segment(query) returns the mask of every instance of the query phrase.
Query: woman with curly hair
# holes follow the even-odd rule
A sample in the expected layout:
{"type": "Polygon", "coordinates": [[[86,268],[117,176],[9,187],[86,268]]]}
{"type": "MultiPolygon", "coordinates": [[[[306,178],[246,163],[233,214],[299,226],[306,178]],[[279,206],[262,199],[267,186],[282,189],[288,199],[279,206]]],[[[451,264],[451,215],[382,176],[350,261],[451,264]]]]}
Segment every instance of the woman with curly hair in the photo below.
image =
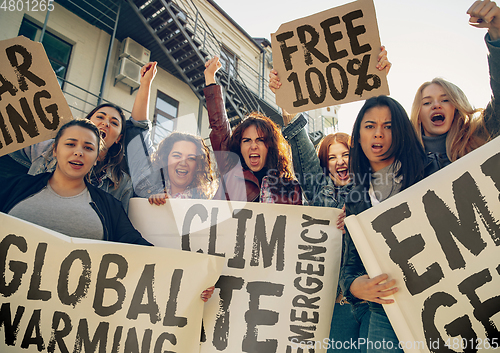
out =
{"type": "Polygon", "coordinates": [[[214,178],[209,150],[202,138],[191,134],[179,132],[174,132],[161,141],[157,149],[151,157],[151,161],[153,172],[151,175],[158,175],[161,182],[150,181],[154,194],[149,197],[149,203],[158,205],[163,204],[167,198],[204,199],[210,198],[212,194],[212,185],[214,178]]]}
{"type": "Polygon", "coordinates": [[[207,86],[204,90],[211,129],[210,138],[221,176],[221,182],[214,198],[223,200],[289,204],[302,204],[302,191],[294,176],[289,146],[282,134],[278,126],[267,117],[259,113],[252,113],[238,126],[234,130],[232,134],[223,101],[221,87],[215,84],[215,74],[221,65],[217,56],[206,63],[205,76],[207,86]]]}
{"type": "Polygon", "coordinates": [[[500,90],[500,8],[493,2],[487,1],[475,1],[467,12],[470,16],[469,23],[476,27],[489,29],[485,39],[489,52],[488,58],[490,74],[490,81],[493,97],[486,109],[474,109],[461,89],[452,83],[440,78],[434,78],[431,82],[426,82],[420,86],[415,96],[411,112],[411,121],[426,152],[436,154],[439,158],[441,164],[446,165],[462,157],[485,143],[490,139],[499,135],[500,131],[500,106],[497,102],[500,90]]]}

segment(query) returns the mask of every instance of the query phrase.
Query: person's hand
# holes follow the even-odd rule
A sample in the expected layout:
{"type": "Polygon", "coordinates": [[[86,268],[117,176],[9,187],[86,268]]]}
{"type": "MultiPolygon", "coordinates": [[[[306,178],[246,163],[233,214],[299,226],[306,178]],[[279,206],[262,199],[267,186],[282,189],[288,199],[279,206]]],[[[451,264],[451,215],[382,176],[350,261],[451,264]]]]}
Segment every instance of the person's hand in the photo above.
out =
{"type": "Polygon", "coordinates": [[[215,56],[212,59],[208,60],[205,64],[205,68],[204,72],[205,78],[205,82],[206,86],[216,83],[215,76],[216,73],[222,66],[217,56],[215,56]]]}
{"type": "Polygon", "coordinates": [[[166,193],[159,193],[161,194],[157,194],[151,195],[148,199],[148,200],[151,205],[162,205],[166,203],[166,198],[167,200],[168,196],[166,193]]]}
{"type": "Polygon", "coordinates": [[[151,84],[151,83],[155,77],[157,72],[157,62],[150,62],[141,67],[140,74],[141,76],[140,81],[141,85],[146,84],[151,84]]]}
{"type": "Polygon", "coordinates": [[[358,277],[351,283],[350,290],[351,294],[360,299],[378,303],[381,304],[390,304],[395,301],[391,299],[382,299],[399,291],[395,284],[395,280],[393,279],[387,282],[388,276],[387,274],[382,274],[371,279],[366,275],[358,277]]]}
{"type": "MultiPolygon", "coordinates": [[[[274,69],[272,69],[269,74],[269,87],[273,93],[277,93],[275,92],[280,88],[282,84],[278,76],[278,72],[274,69]]],[[[288,113],[286,110],[282,108],[283,126],[287,126],[293,119],[295,115],[293,114],[288,113]]]]}
{"type": "Polygon", "coordinates": [[[475,1],[473,5],[466,12],[470,15],[469,24],[472,26],[479,28],[488,28],[488,32],[492,40],[496,40],[500,38],[500,8],[496,4],[496,3],[489,0],[483,1],[475,1]]]}
{"type": "Polygon", "coordinates": [[[269,74],[269,79],[270,79],[269,83],[269,87],[273,93],[276,93],[276,90],[280,88],[282,84],[278,76],[278,72],[274,69],[272,69],[269,74]]]}
{"type": "Polygon", "coordinates": [[[207,302],[211,297],[214,291],[215,287],[213,286],[212,286],[203,291],[201,295],[201,299],[205,302],[207,302]]]}
{"type": "Polygon", "coordinates": [[[337,229],[341,230],[343,235],[344,233],[345,235],[345,225],[344,221],[346,217],[345,206],[345,204],[342,209],[342,211],[338,216],[336,225],[337,229]]]}
{"type": "Polygon", "coordinates": [[[378,63],[376,67],[379,71],[386,70],[386,74],[388,74],[392,65],[393,64],[389,62],[387,56],[387,51],[385,47],[386,46],[381,46],[381,51],[378,56],[378,63]]]}

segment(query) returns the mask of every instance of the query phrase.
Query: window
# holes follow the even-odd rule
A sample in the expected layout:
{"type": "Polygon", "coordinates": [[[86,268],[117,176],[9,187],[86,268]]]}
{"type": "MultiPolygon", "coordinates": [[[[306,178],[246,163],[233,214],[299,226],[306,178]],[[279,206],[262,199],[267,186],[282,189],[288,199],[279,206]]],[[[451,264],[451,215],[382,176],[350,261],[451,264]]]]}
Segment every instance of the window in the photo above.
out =
{"type": "Polygon", "coordinates": [[[235,54],[225,47],[222,47],[221,50],[220,61],[222,65],[222,69],[232,77],[236,76],[237,68],[237,58],[236,54],[235,54]]]}
{"type": "Polygon", "coordinates": [[[164,138],[168,136],[174,131],[175,127],[175,120],[177,117],[179,103],[175,100],[162,92],[158,91],[156,100],[152,134],[153,143],[156,147],[164,138]]]}
{"type": "MultiPolygon", "coordinates": [[[[46,31],[42,42],[52,67],[58,78],[59,83],[62,88],[64,82],[59,78],[65,79],[67,73],[72,46],[72,45],[50,33],[51,32],[46,31]]],[[[22,35],[34,41],[39,41],[41,34],[41,27],[24,18],[19,31],[19,35],[22,35]]]]}

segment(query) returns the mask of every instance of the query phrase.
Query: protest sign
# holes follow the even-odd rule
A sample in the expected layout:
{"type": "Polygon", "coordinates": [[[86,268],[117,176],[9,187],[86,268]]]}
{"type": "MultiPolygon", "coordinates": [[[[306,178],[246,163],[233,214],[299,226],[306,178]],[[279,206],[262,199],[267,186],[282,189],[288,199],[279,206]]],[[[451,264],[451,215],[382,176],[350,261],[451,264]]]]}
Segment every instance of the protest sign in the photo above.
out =
{"type": "Polygon", "coordinates": [[[359,0],[351,3],[283,24],[279,28],[271,37],[274,68],[277,70],[282,86],[276,93],[277,105],[291,113],[296,113],[328,106],[360,100],[379,95],[389,95],[389,90],[385,72],[376,69],[378,55],[381,47],[373,0],[359,0]]]}
{"type": "Polygon", "coordinates": [[[390,198],[378,205],[356,216],[346,218],[347,227],[370,277],[385,273],[396,280],[399,290],[394,296],[395,304],[383,305],[405,352],[457,352],[496,348],[500,347],[500,298],[498,289],[500,285],[500,198],[500,138],[497,138],[408,189],[390,198]]]}
{"type": "Polygon", "coordinates": [[[299,352],[310,342],[319,342],[315,352],[326,352],[333,308],[336,292],[341,250],[341,233],[335,226],[340,210],[329,208],[238,202],[170,199],[162,206],[151,206],[147,200],[134,198],[130,201],[129,214],[132,222],[144,237],[156,245],[212,254],[226,257],[226,263],[213,295],[206,305],[203,320],[206,336],[201,352],[299,352]]]}
{"type": "Polygon", "coordinates": [[[72,114],[63,95],[55,74],[50,64],[42,44],[34,42],[21,36],[16,38],[0,41],[0,156],[10,153],[32,144],[47,140],[55,136],[59,127],[68,121],[72,119],[72,114]]]}
{"type": "Polygon", "coordinates": [[[7,215],[0,212],[0,295],[0,352],[6,352],[131,352],[199,352],[202,313],[204,304],[200,297],[201,292],[217,282],[224,260],[217,257],[162,248],[97,241],[68,237],[7,215]]]}

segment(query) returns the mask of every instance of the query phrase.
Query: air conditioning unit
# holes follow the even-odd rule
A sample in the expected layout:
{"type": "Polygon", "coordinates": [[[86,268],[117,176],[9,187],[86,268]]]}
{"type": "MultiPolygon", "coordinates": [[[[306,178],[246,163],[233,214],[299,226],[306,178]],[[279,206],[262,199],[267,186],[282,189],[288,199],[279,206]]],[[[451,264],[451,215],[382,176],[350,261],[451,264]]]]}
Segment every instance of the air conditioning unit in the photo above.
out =
{"type": "Polygon", "coordinates": [[[142,66],[150,61],[150,50],[149,50],[127,36],[124,40],[122,44],[122,50],[119,58],[127,58],[133,61],[142,66]]]}
{"type": "Polygon", "coordinates": [[[115,81],[119,81],[135,89],[140,86],[140,82],[141,74],[140,76],[141,65],[134,62],[129,59],[124,57],[119,60],[117,72],[115,77],[115,81]]]}

